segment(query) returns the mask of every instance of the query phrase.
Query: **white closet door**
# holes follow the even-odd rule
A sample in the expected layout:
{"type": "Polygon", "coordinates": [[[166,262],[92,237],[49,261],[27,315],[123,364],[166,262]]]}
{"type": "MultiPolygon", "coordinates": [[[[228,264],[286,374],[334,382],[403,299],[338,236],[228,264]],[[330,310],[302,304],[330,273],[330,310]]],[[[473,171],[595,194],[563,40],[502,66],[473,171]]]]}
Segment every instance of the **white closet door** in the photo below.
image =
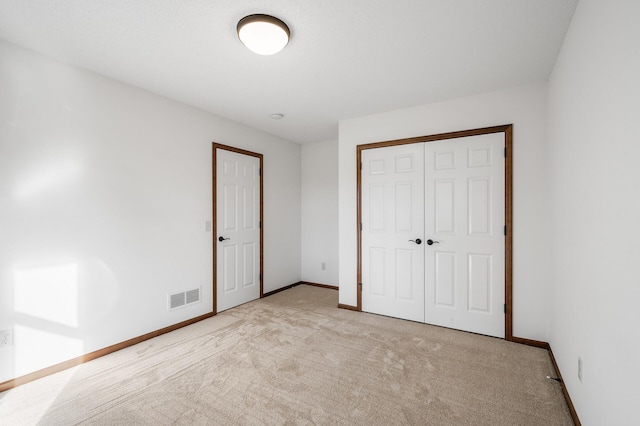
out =
{"type": "Polygon", "coordinates": [[[434,241],[434,245],[425,245],[425,322],[432,324],[504,338],[505,229],[504,133],[498,133],[425,143],[425,239],[434,241]]]}
{"type": "Polygon", "coordinates": [[[217,245],[217,312],[260,298],[260,171],[260,158],[221,149],[216,150],[216,164],[217,198],[216,202],[217,230],[216,240],[217,245]]]}
{"type": "Polygon", "coordinates": [[[362,151],[362,305],[365,311],[504,338],[505,328],[504,304],[505,300],[505,178],[504,133],[496,133],[469,137],[372,149],[362,151]]]}
{"type": "Polygon", "coordinates": [[[424,185],[423,144],[411,144],[398,146],[366,150],[362,151],[362,285],[362,307],[364,311],[422,322],[424,321],[424,244],[416,244],[416,240],[424,238],[424,185]]]}

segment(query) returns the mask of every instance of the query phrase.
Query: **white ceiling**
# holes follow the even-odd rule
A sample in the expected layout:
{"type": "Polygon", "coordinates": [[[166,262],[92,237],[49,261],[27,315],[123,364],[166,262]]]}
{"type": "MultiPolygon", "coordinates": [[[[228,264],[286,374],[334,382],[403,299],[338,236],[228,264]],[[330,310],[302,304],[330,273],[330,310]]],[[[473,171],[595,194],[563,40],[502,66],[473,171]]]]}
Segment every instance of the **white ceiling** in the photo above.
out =
{"type": "Polygon", "coordinates": [[[191,0],[0,0],[0,38],[27,48],[298,143],[337,139],[338,120],[517,86],[548,80],[578,0],[191,0]],[[267,57],[253,54],[238,41],[235,24],[243,17],[255,13],[272,14],[288,23],[293,37],[282,53],[267,57]],[[269,117],[275,111],[286,115],[277,122],[269,117]]]}

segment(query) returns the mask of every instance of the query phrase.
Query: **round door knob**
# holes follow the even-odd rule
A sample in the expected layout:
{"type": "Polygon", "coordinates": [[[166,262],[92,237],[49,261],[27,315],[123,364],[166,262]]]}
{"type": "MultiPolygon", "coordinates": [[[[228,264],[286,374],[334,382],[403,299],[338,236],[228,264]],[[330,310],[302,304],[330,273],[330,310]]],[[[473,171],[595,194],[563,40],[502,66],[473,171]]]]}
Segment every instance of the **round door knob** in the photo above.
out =
{"type": "Polygon", "coordinates": [[[422,240],[418,238],[419,239],[414,240],[410,240],[408,241],[413,242],[417,244],[418,245],[420,245],[422,242],[422,240]]]}

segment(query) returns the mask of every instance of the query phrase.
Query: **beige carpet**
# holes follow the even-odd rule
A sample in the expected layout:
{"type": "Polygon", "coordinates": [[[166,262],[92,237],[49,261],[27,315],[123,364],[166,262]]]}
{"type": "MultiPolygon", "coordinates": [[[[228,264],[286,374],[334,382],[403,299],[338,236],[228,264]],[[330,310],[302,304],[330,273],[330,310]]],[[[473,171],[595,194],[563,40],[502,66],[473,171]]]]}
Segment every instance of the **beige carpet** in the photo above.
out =
{"type": "Polygon", "coordinates": [[[546,378],[553,370],[547,351],[487,337],[374,315],[337,309],[337,291],[302,285],[261,300],[232,309],[212,318],[15,389],[0,394],[0,423],[4,425],[63,425],[86,424],[113,425],[351,424],[364,425],[573,425],[559,384],[546,378]]]}

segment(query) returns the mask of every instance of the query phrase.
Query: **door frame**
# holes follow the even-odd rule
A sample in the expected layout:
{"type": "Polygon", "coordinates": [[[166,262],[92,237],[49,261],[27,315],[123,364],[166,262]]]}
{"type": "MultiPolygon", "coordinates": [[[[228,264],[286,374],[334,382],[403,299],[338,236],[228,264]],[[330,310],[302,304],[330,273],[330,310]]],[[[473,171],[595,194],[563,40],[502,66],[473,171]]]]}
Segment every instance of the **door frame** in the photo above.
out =
{"type": "Polygon", "coordinates": [[[499,133],[504,133],[505,143],[505,266],[505,340],[514,341],[513,330],[513,317],[512,304],[513,300],[512,289],[513,255],[513,136],[513,124],[504,125],[459,131],[439,134],[379,142],[357,145],[356,149],[357,191],[357,220],[356,224],[357,234],[357,304],[356,311],[362,311],[362,150],[409,144],[438,141],[465,137],[499,133]]]}
{"type": "Polygon", "coordinates": [[[260,181],[259,185],[260,191],[259,210],[260,218],[259,222],[260,238],[260,252],[259,256],[260,262],[259,282],[260,286],[260,298],[264,298],[263,285],[264,274],[263,271],[264,258],[263,254],[264,240],[263,196],[263,155],[259,153],[237,148],[230,146],[212,142],[212,204],[213,208],[212,215],[212,225],[213,269],[212,286],[213,314],[217,315],[217,252],[218,248],[217,233],[217,149],[220,149],[245,155],[259,158],[259,175],[260,181]]]}

